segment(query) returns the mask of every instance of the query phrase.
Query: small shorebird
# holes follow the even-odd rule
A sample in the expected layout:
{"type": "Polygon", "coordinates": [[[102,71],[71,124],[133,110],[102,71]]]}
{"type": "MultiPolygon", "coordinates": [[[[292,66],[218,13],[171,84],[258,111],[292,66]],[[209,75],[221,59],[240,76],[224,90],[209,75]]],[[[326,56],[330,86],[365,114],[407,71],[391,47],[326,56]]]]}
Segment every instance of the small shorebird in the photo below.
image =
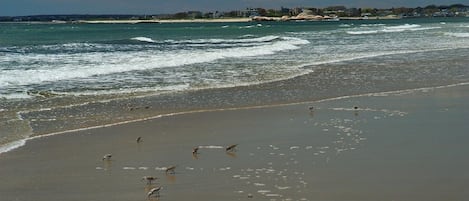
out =
{"type": "Polygon", "coordinates": [[[192,153],[194,155],[198,154],[199,147],[194,147],[192,153]]]}
{"type": "Polygon", "coordinates": [[[107,161],[111,160],[112,156],[112,154],[107,154],[103,156],[102,160],[104,161],[105,160],[109,160],[107,161]]]}
{"type": "Polygon", "coordinates": [[[234,144],[232,145],[231,145],[227,147],[226,148],[226,152],[230,152],[234,151],[237,145],[238,144],[234,144]]]}
{"type": "Polygon", "coordinates": [[[170,174],[174,174],[175,172],[175,170],[176,166],[170,166],[168,167],[167,167],[165,171],[167,175],[169,172],[170,174]]]}
{"type": "Polygon", "coordinates": [[[142,141],[142,137],[139,136],[136,140],[137,143],[140,143],[142,141]]]}
{"type": "Polygon", "coordinates": [[[153,196],[159,197],[159,193],[162,187],[155,187],[157,188],[152,188],[148,193],[147,195],[148,197],[149,198],[153,196]]]}
{"type": "Polygon", "coordinates": [[[157,180],[158,178],[157,177],[149,176],[145,176],[141,178],[143,179],[141,180],[146,180],[148,185],[151,185],[153,181],[157,180]]]}

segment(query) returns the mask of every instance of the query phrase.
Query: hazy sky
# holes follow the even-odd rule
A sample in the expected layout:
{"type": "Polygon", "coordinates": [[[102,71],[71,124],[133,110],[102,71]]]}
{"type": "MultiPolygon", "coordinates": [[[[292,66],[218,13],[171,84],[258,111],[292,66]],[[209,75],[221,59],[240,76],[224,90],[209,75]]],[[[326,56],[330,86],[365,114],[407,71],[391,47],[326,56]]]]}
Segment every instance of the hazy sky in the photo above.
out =
{"type": "Polygon", "coordinates": [[[257,7],[278,9],[282,6],[287,7],[299,7],[304,6],[320,8],[333,5],[343,5],[349,7],[369,7],[384,8],[399,7],[403,6],[410,7],[424,6],[432,4],[439,5],[448,5],[458,3],[469,5],[469,0],[368,0],[0,0],[0,16],[32,15],[41,14],[154,14],[175,13],[175,12],[196,10],[201,11],[227,11],[241,9],[248,7],[257,7]]]}

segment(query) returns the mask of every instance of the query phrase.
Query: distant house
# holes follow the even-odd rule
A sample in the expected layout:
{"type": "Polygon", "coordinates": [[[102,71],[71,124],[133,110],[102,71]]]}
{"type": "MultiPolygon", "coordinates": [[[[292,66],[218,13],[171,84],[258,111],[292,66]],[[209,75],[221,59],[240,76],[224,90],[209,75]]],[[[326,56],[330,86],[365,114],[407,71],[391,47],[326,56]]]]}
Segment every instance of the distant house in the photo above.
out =
{"type": "Polygon", "coordinates": [[[355,8],[349,8],[344,10],[344,15],[347,16],[359,16],[361,11],[359,9],[355,8]]]}
{"type": "Polygon", "coordinates": [[[374,15],[371,13],[361,13],[361,17],[369,17],[374,15]]]}
{"type": "Polygon", "coordinates": [[[291,16],[297,16],[298,14],[302,13],[303,10],[302,9],[297,7],[297,8],[290,9],[289,14],[291,16]]]}
{"type": "Polygon", "coordinates": [[[257,9],[251,8],[247,8],[243,11],[241,11],[243,17],[251,17],[260,16],[260,15],[257,9]]]}

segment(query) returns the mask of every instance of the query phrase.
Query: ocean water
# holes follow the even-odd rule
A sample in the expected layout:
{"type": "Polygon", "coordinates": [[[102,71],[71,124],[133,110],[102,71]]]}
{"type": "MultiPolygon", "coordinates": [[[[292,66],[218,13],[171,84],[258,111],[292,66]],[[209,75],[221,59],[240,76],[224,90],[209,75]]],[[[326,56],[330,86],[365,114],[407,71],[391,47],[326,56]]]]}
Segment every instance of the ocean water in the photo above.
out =
{"type": "Polygon", "coordinates": [[[469,18],[436,18],[431,19],[342,21],[334,22],[279,22],[213,23],[137,24],[46,24],[6,23],[0,24],[0,152],[5,152],[24,144],[27,139],[61,132],[145,119],[161,115],[204,110],[291,103],[354,95],[469,83],[469,18]]]}

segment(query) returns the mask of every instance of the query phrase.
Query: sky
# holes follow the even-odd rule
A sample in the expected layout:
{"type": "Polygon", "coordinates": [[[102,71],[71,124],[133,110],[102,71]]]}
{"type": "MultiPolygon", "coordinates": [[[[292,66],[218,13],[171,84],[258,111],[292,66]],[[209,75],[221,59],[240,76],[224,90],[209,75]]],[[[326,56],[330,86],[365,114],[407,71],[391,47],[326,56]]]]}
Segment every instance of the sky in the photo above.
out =
{"type": "Polygon", "coordinates": [[[287,8],[300,7],[315,7],[320,8],[337,5],[342,5],[347,7],[368,8],[414,7],[432,5],[449,5],[459,3],[469,5],[469,0],[381,0],[321,0],[0,0],[0,16],[14,16],[31,15],[54,14],[167,14],[188,11],[201,11],[205,12],[212,11],[223,11],[240,10],[249,7],[255,8],[278,9],[282,6],[287,8]]]}

